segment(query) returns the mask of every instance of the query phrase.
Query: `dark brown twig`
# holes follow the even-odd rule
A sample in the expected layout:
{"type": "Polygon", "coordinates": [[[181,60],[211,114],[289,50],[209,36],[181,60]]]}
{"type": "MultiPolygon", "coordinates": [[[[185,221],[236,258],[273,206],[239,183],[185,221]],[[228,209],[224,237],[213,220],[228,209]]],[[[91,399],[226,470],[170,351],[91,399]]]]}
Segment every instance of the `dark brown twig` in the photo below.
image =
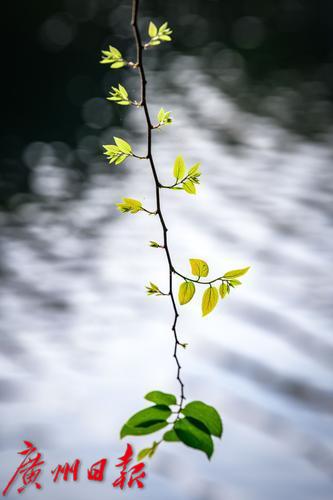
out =
{"type": "Polygon", "coordinates": [[[183,346],[178,337],[176,327],[179,314],[177,308],[173,291],[173,274],[175,270],[173,266],[169,249],[167,236],[168,230],[161,210],[160,193],[162,186],[159,181],[152,154],[152,131],[155,127],[152,125],[149,113],[146,96],[146,87],[147,83],[143,63],[143,54],[144,46],[142,43],[140,32],[138,26],[138,20],[139,0],[132,0],[132,18],[131,23],[136,43],[137,60],[133,67],[137,68],[139,72],[141,84],[141,105],[144,110],[147,126],[147,158],[149,161],[155,184],[156,204],[156,214],[158,215],[163,231],[163,247],[165,251],[169,268],[169,292],[174,312],[174,321],[172,326],[172,330],[174,335],[174,350],[173,355],[177,365],[177,377],[180,387],[180,401],[179,405],[178,416],[183,406],[183,401],[185,400],[184,389],[184,384],[180,376],[181,366],[177,354],[178,346],[183,346]]]}

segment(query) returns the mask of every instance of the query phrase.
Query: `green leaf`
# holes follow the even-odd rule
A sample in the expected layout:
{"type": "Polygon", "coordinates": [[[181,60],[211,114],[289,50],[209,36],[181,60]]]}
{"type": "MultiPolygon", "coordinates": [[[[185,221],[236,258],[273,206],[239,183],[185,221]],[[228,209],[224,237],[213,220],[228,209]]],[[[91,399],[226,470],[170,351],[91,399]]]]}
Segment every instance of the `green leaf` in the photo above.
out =
{"type": "Polygon", "coordinates": [[[162,122],[165,114],[165,112],[163,108],[161,108],[157,116],[159,123],[162,122]]]}
{"type": "Polygon", "coordinates": [[[241,276],[247,273],[250,268],[250,266],[242,269],[236,270],[234,270],[230,271],[224,274],[223,278],[236,278],[241,276]]]}
{"type": "Polygon", "coordinates": [[[117,137],[114,137],[114,140],[120,151],[127,155],[129,155],[132,153],[132,149],[129,143],[122,139],[117,137]]]}
{"type": "Polygon", "coordinates": [[[163,41],[171,41],[171,37],[168,35],[159,35],[159,39],[163,41]]]}
{"type": "Polygon", "coordinates": [[[145,409],[140,411],[136,413],[126,422],[122,428],[120,433],[120,437],[122,438],[127,435],[143,435],[151,433],[156,431],[164,427],[168,424],[167,420],[171,414],[171,411],[169,407],[165,405],[157,405],[145,409]]]}
{"type": "Polygon", "coordinates": [[[183,408],[182,412],[185,416],[190,417],[200,422],[205,425],[211,434],[218,437],[221,437],[223,429],[221,419],[219,414],[214,407],[208,405],[200,401],[193,401],[188,404],[183,408]]]}
{"type": "Polygon", "coordinates": [[[237,286],[241,285],[242,283],[242,282],[236,279],[231,279],[233,280],[229,280],[229,284],[234,287],[237,286]]]}
{"type": "MultiPolygon", "coordinates": [[[[113,57],[117,58],[121,58],[122,56],[120,51],[116,48],[112,46],[109,46],[109,51],[112,55],[113,57]]],[[[107,52],[106,50],[105,52],[107,52]]]]}
{"type": "Polygon", "coordinates": [[[116,62],[115,62],[111,64],[111,68],[116,69],[121,68],[127,65],[127,62],[125,61],[118,61],[116,62]]]}
{"type": "Polygon", "coordinates": [[[185,417],[174,424],[174,429],[176,434],[181,442],[190,447],[203,451],[207,456],[209,460],[213,453],[214,447],[212,439],[210,435],[202,429],[198,427],[191,421],[185,417]]]}
{"type": "Polygon", "coordinates": [[[173,429],[168,431],[163,435],[163,440],[167,442],[178,442],[180,441],[175,431],[173,429]]]}
{"type": "Polygon", "coordinates": [[[200,163],[197,163],[191,167],[188,172],[188,175],[191,176],[197,173],[198,173],[198,171],[200,167],[200,163]]]}
{"type": "Polygon", "coordinates": [[[223,300],[226,297],[229,292],[228,291],[229,287],[228,289],[228,284],[224,282],[220,285],[219,289],[220,295],[223,300]]]}
{"type": "Polygon", "coordinates": [[[137,213],[138,212],[142,209],[142,203],[139,201],[134,199],[128,198],[123,198],[123,202],[121,203],[116,204],[117,207],[119,211],[124,212],[129,212],[133,214],[137,213]]]}
{"type": "Polygon", "coordinates": [[[156,25],[151,21],[150,20],[148,31],[149,36],[152,38],[157,35],[158,31],[156,25]]]}
{"type": "Polygon", "coordinates": [[[123,98],[126,99],[128,97],[128,93],[126,89],[120,84],[118,84],[119,91],[123,98]]]}
{"type": "Polygon", "coordinates": [[[203,295],[202,304],[202,315],[205,316],[211,312],[216,306],[218,301],[218,297],[219,297],[217,288],[212,286],[209,286],[205,291],[203,295]]]}
{"type": "Polygon", "coordinates": [[[184,305],[188,303],[193,297],[195,293],[195,285],[192,283],[194,282],[186,281],[180,284],[179,290],[178,297],[180,305],[184,305]]]}
{"type": "Polygon", "coordinates": [[[183,188],[187,193],[192,194],[196,194],[196,189],[194,183],[190,180],[186,180],[188,181],[183,182],[183,188]]]}
{"type": "Polygon", "coordinates": [[[132,427],[125,424],[122,428],[120,433],[120,437],[121,439],[126,436],[141,436],[150,434],[156,432],[161,429],[162,429],[168,425],[168,422],[164,421],[152,421],[143,426],[132,427]]]}
{"type": "Polygon", "coordinates": [[[159,29],[159,33],[163,33],[163,32],[168,26],[168,22],[166,22],[162,24],[159,29]]]}
{"type": "Polygon", "coordinates": [[[119,156],[115,159],[115,165],[117,165],[121,163],[126,160],[127,156],[128,155],[124,154],[119,156]]]}
{"type": "Polygon", "coordinates": [[[207,277],[209,270],[208,264],[204,261],[200,259],[189,259],[191,267],[192,273],[194,275],[200,277],[207,277]]]}
{"type": "Polygon", "coordinates": [[[184,160],[182,156],[180,154],[176,159],[174,163],[174,168],[173,172],[176,179],[179,180],[183,178],[184,178],[186,172],[186,168],[184,160]]]}
{"type": "Polygon", "coordinates": [[[149,401],[151,401],[157,404],[158,405],[175,405],[177,404],[177,400],[175,396],[171,394],[162,392],[160,391],[152,391],[145,395],[145,399],[149,401]]]}
{"type": "Polygon", "coordinates": [[[137,457],[137,461],[139,461],[143,459],[150,454],[151,450],[151,448],[144,448],[146,449],[142,449],[138,454],[137,457]]]}

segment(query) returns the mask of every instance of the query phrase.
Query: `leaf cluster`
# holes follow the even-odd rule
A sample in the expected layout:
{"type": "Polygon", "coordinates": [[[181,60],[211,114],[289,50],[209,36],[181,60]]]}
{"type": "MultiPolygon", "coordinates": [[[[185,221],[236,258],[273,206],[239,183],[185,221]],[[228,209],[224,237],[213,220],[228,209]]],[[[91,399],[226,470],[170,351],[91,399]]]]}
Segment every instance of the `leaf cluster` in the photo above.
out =
{"type": "Polygon", "coordinates": [[[145,287],[147,290],[147,295],[154,295],[158,296],[165,295],[159,288],[157,285],[151,282],[150,283],[149,285],[145,287]]]}
{"type": "Polygon", "coordinates": [[[195,164],[187,171],[186,165],[184,159],[182,155],[178,155],[174,162],[173,173],[176,181],[171,187],[171,189],[182,190],[186,191],[189,194],[196,194],[196,189],[195,185],[200,183],[199,177],[201,176],[201,172],[199,171],[200,163],[195,164]]]}
{"type": "Polygon", "coordinates": [[[123,198],[123,202],[115,204],[117,205],[118,210],[124,213],[128,212],[134,214],[142,210],[142,204],[140,201],[130,198],[123,198]]]}
{"type": "Polygon", "coordinates": [[[150,41],[145,44],[145,47],[159,45],[162,41],[166,42],[171,41],[171,37],[172,31],[168,26],[168,22],[163,23],[159,28],[151,21],[150,21],[148,29],[148,33],[150,38],[150,41]]]}
{"type": "MultiPolygon", "coordinates": [[[[203,317],[213,311],[217,304],[220,296],[223,300],[230,292],[230,289],[242,284],[237,278],[245,274],[249,269],[249,267],[241,269],[229,271],[217,279],[207,283],[200,282],[201,277],[207,277],[209,273],[209,266],[204,260],[198,259],[190,259],[191,273],[197,277],[196,283],[201,284],[208,284],[208,288],[203,292],[201,307],[203,317]],[[221,281],[219,288],[211,284],[217,281],[221,281]]],[[[196,291],[195,281],[185,277],[185,281],[179,285],[178,298],[180,305],[184,305],[191,301],[196,291]]]]}
{"type": "Polygon", "coordinates": [[[101,64],[110,64],[111,69],[116,69],[121,68],[127,65],[127,61],[123,59],[122,55],[120,51],[114,47],[113,48],[110,44],[109,49],[110,50],[102,50],[102,58],[100,61],[101,64]]]}
{"type": "Polygon", "coordinates": [[[110,164],[114,163],[117,165],[123,162],[129,156],[133,156],[132,148],[129,143],[122,139],[114,136],[115,145],[103,145],[105,150],[104,154],[106,155],[108,159],[110,164]]]}
{"type": "Polygon", "coordinates": [[[173,120],[172,119],[170,116],[171,111],[166,111],[162,108],[161,108],[157,116],[158,122],[158,126],[162,126],[171,124],[173,120]]]}
{"type": "Polygon", "coordinates": [[[132,101],[129,99],[127,90],[120,84],[118,84],[118,88],[117,88],[113,86],[110,88],[113,89],[109,92],[111,97],[107,97],[107,100],[113,101],[120,105],[131,105],[132,101]]]}
{"type": "Polygon", "coordinates": [[[176,397],[172,394],[166,393],[159,391],[150,391],[144,398],[155,404],[136,413],[125,423],[120,432],[120,437],[146,435],[154,433],[168,426],[171,426],[163,435],[161,440],[153,442],[153,445],[149,448],[145,448],[138,453],[138,460],[153,456],[158,446],[162,442],[180,442],[192,448],[197,449],[205,453],[210,460],[214,450],[214,446],[212,436],[221,438],[223,430],[222,420],[219,414],[215,408],[200,401],[193,401],[187,404],[184,408],[172,410],[172,406],[178,406],[176,397]],[[168,421],[172,414],[177,415],[174,421],[168,421]]]}

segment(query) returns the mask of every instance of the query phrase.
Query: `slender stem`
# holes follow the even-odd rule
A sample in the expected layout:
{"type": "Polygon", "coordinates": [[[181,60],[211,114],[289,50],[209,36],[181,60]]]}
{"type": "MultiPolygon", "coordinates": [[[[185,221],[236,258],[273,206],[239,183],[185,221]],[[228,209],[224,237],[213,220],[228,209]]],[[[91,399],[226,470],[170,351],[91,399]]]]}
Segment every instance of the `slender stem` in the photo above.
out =
{"type": "Polygon", "coordinates": [[[138,68],[141,82],[141,104],[144,110],[147,126],[147,154],[155,184],[156,208],[156,214],[158,215],[163,231],[163,247],[165,251],[169,269],[169,293],[174,313],[174,318],[172,326],[172,330],[174,335],[174,349],[173,354],[177,367],[177,377],[180,387],[180,400],[178,413],[178,417],[182,409],[185,398],[184,389],[184,384],[180,376],[181,366],[177,354],[178,347],[183,345],[178,338],[176,326],[179,314],[177,308],[173,291],[173,274],[175,271],[172,261],[168,245],[168,239],[167,235],[168,231],[161,208],[160,194],[160,190],[162,186],[158,178],[157,172],[152,155],[152,131],[154,128],[151,121],[148,108],[146,96],[146,87],[147,83],[143,63],[143,54],[144,46],[142,43],[140,32],[138,26],[138,20],[139,0],[132,0],[132,18],[131,23],[136,44],[137,60],[134,67],[138,68]]]}
{"type": "Polygon", "coordinates": [[[221,281],[229,282],[232,281],[232,278],[227,278],[219,277],[209,281],[199,281],[200,279],[200,277],[196,279],[191,278],[184,275],[175,270],[174,269],[174,273],[187,281],[191,281],[199,284],[206,285],[210,285],[215,282],[220,280],[221,281]]]}
{"type": "Polygon", "coordinates": [[[154,211],[151,211],[147,209],[146,209],[143,207],[141,207],[141,210],[149,214],[150,215],[156,215],[158,214],[154,211]]]}

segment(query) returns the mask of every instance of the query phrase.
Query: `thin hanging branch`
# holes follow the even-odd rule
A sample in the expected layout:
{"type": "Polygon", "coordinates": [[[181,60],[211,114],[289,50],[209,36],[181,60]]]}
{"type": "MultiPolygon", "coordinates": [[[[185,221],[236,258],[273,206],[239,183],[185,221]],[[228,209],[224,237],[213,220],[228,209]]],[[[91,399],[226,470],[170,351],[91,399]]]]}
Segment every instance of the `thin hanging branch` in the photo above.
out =
{"type": "Polygon", "coordinates": [[[222,420],[216,409],[200,401],[193,401],[184,405],[185,396],[178,351],[178,346],[185,348],[187,344],[180,342],[177,332],[178,311],[173,288],[175,278],[183,280],[179,287],[178,298],[180,306],[189,303],[195,294],[197,285],[202,285],[206,287],[202,297],[202,315],[207,316],[216,306],[220,296],[223,300],[229,294],[231,289],[241,284],[237,278],[244,275],[250,268],[236,269],[209,281],[201,281],[209,275],[209,266],[204,260],[193,258],[189,259],[192,273],[195,279],[178,272],[173,264],[168,243],[168,230],[161,207],[161,189],[182,190],[191,195],[196,194],[196,185],[200,183],[200,163],[195,164],[187,170],[183,157],[179,154],[175,159],[173,171],[175,181],[169,185],[162,185],[159,180],[152,153],[152,131],[173,122],[169,112],[161,108],[157,116],[158,124],[152,124],[148,108],[146,92],[147,84],[143,61],[144,50],[171,40],[172,31],[166,21],[158,28],[151,20],[148,29],[149,41],[143,44],[138,26],[139,0],[132,0],[132,14],[131,23],[136,45],[136,62],[125,60],[119,50],[111,46],[102,52],[101,64],[110,64],[111,69],[118,69],[126,66],[139,72],[141,87],[141,97],[140,101],[130,99],[127,90],[120,84],[111,87],[110,95],[107,99],[121,105],[127,106],[131,105],[144,110],[147,130],[147,156],[140,156],[134,153],[130,144],[122,138],[114,137],[114,144],[103,146],[110,163],[118,165],[130,157],[149,161],[155,187],[156,209],[151,211],[144,207],[141,201],[124,197],[122,202],[116,204],[121,212],[135,214],[141,211],[151,216],[158,216],[163,234],[163,245],[150,240],[150,247],[164,249],[168,266],[169,286],[167,292],[162,292],[157,285],[151,282],[146,288],[148,295],[168,296],[171,301],[174,317],[171,329],[174,337],[173,355],[177,368],[177,378],[180,388],[180,397],[157,390],[152,391],[145,395],[145,399],[155,404],[140,411],[129,418],[120,431],[120,437],[130,436],[140,436],[154,433],[166,427],[171,426],[158,441],[154,441],[151,447],[141,450],[137,458],[152,457],[161,443],[179,441],[190,447],[201,450],[210,458],[213,453],[214,447],[212,436],[222,437],[222,420]],[[212,285],[220,281],[219,289],[212,285]],[[176,415],[173,421],[168,420],[172,415],[176,415]]]}
{"type": "Polygon", "coordinates": [[[183,402],[186,398],[184,392],[184,384],[180,375],[181,367],[178,356],[178,346],[184,347],[184,344],[180,342],[177,333],[177,321],[179,316],[173,291],[173,274],[175,271],[172,261],[168,243],[168,230],[163,215],[161,207],[160,190],[163,187],[159,180],[152,153],[152,130],[155,128],[152,124],[149,113],[147,101],[147,94],[146,92],[147,82],[144,69],[143,58],[144,44],[143,46],[138,24],[139,0],[132,0],[132,18],[131,23],[136,44],[136,50],[137,60],[133,67],[137,68],[140,74],[141,90],[141,100],[140,104],[144,110],[147,128],[147,158],[150,164],[155,184],[156,207],[156,214],[158,215],[163,231],[163,247],[166,254],[169,270],[169,293],[171,300],[174,313],[174,319],[172,329],[174,336],[174,349],[173,356],[175,359],[177,367],[177,377],[180,387],[180,399],[178,416],[183,406],[183,402]]]}

